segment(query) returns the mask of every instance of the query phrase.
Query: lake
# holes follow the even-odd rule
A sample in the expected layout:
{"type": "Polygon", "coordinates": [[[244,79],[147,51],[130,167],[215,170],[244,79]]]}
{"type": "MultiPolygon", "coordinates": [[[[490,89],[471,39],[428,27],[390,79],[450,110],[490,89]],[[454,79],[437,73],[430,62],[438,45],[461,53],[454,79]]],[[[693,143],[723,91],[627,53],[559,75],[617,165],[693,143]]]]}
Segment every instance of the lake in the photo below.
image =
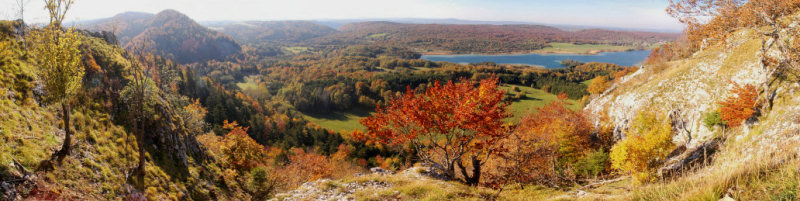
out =
{"type": "Polygon", "coordinates": [[[441,61],[464,64],[469,63],[492,62],[500,64],[517,64],[543,66],[547,68],[560,68],[562,60],[570,59],[585,62],[595,62],[612,63],[623,66],[634,66],[645,60],[652,50],[639,50],[637,51],[615,52],[609,52],[592,55],[568,54],[521,54],[499,55],[480,55],[476,54],[464,55],[423,55],[422,59],[434,61],[441,61]]]}

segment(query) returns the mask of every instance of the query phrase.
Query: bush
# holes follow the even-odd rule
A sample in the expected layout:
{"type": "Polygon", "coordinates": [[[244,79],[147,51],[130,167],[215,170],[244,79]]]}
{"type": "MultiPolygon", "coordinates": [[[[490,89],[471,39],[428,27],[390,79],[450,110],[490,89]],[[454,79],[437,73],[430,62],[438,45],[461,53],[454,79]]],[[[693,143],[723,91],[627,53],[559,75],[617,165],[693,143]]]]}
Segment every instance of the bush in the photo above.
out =
{"type": "Polygon", "coordinates": [[[758,93],[755,86],[748,84],[744,86],[734,83],[734,88],[731,89],[731,93],[736,94],[720,102],[720,114],[721,120],[725,121],[727,126],[733,127],[737,127],[743,123],[746,120],[754,115],[756,111],[756,107],[759,105],[757,100],[758,98],[758,93]]]}
{"type": "Polygon", "coordinates": [[[253,194],[255,200],[266,200],[275,190],[277,186],[277,180],[270,177],[268,170],[263,167],[255,167],[250,172],[250,180],[248,184],[249,189],[253,194]]]}
{"type": "Polygon", "coordinates": [[[715,111],[707,113],[706,113],[703,118],[704,125],[708,128],[711,129],[718,125],[723,126],[723,127],[727,125],[727,121],[722,120],[721,115],[719,111],[715,111]]]}
{"type": "Polygon", "coordinates": [[[604,92],[609,86],[608,81],[608,77],[606,76],[600,76],[591,80],[591,82],[587,88],[587,91],[591,94],[600,94],[604,92]]]}
{"type": "Polygon", "coordinates": [[[672,150],[674,146],[671,141],[672,139],[672,130],[670,122],[667,118],[660,118],[653,114],[645,113],[641,113],[634,121],[628,133],[629,135],[612,147],[610,156],[612,163],[612,168],[624,172],[631,173],[638,183],[646,183],[654,180],[653,170],[662,163],[665,158],[672,150]]]}
{"type": "Polygon", "coordinates": [[[595,177],[604,172],[608,166],[610,160],[608,152],[607,152],[602,149],[598,149],[597,151],[594,151],[588,154],[584,157],[579,160],[575,165],[576,172],[580,175],[586,177],[595,177]]]}

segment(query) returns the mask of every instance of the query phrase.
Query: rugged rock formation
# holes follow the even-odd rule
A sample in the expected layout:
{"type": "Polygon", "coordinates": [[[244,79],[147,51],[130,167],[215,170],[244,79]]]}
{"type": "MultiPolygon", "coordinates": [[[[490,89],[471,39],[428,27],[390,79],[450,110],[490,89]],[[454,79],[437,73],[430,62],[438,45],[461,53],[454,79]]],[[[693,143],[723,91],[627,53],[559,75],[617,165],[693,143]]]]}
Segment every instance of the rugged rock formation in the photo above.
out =
{"type": "Polygon", "coordinates": [[[800,85],[796,84],[797,80],[774,79],[771,69],[763,65],[761,61],[765,53],[773,57],[781,57],[780,53],[769,46],[773,41],[767,40],[758,30],[740,30],[729,37],[724,45],[708,46],[699,51],[689,58],[670,62],[660,65],[646,65],[639,71],[623,78],[586,106],[585,111],[594,115],[595,126],[612,125],[616,139],[624,138],[630,122],[641,112],[648,111],[667,116],[672,120],[674,135],[673,142],[680,147],[669,156],[660,172],[667,176],[689,168],[701,166],[712,155],[732,164],[760,157],[800,151],[800,147],[795,148],[800,140],[800,85]],[[733,94],[729,92],[734,83],[758,86],[762,96],[767,96],[771,106],[749,120],[740,128],[731,129],[723,134],[722,129],[716,128],[708,128],[702,123],[704,114],[719,108],[718,103],[733,94]],[[768,47],[767,51],[763,51],[762,47],[768,47]]]}
{"type": "MultiPolygon", "coordinates": [[[[733,82],[740,84],[750,84],[758,86],[767,81],[764,68],[760,61],[761,41],[755,31],[741,31],[731,38],[725,46],[708,48],[698,52],[692,57],[688,59],[670,62],[661,66],[645,66],[639,71],[622,79],[602,95],[592,101],[584,110],[599,117],[607,117],[609,122],[615,126],[614,133],[616,138],[624,138],[628,124],[641,111],[656,111],[661,114],[668,114],[673,123],[676,134],[673,142],[691,149],[713,138],[714,132],[702,124],[702,115],[717,108],[717,103],[730,95],[729,91],[733,82]],[[660,67],[664,72],[657,72],[660,67]]],[[[596,124],[601,123],[598,118],[596,124]]]]}

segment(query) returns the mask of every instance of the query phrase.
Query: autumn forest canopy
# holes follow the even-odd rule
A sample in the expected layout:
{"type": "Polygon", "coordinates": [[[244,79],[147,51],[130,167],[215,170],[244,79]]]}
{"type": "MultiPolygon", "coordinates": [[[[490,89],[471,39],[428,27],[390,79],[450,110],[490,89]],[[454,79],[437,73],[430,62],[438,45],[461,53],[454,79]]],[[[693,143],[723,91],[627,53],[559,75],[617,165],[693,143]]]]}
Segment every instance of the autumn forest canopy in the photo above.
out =
{"type": "MultiPolygon", "coordinates": [[[[515,200],[570,199],[677,200],[700,197],[715,200],[730,195],[744,199],[770,195],[773,200],[797,200],[798,172],[784,168],[797,163],[796,157],[782,158],[781,163],[760,162],[757,171],[725,177],[724,184],[698,182],[691,176],[716,166],[716,156],[733,151],[748,132],[768,133],[771,115],[792,113],[779,110],[794,90],[775,86],[797,82],[800,43],[795,38],[799,0],[669,0],[665,13],[685,25],[684,34],[599,28],[569,29],[553,25],[509,24],[406,23],[383,21],[355,21],[333,27],[321,21],[228,21],[200,23],[175,9],[152,13],[127,12],[103,19],[66,23],[78,0],[44,0],[44,8],[26,6],[26,0],[16,1],[20,19],[0,22],[0,200],[327,200],[515,200]],[[765,82],[713,77],[714,92],[691,96],[658,91],[668,85],[699,77],[683,75],[692,71],[677,67],[726,48],[749,43],[736,40],[746,34],[757,34],[759,48],[750,48],[746,55],[758,55],[756,75],[765,82]],[[613,51],[653,50],[641,65],[631,66],[568,59],[559,61],[560,68],[486,62],[474,63],[437,62],[423,59],[425,54],[491,54],[571,52],[560,48],[578,48],[586,53],[613,51]],[[689,97],[707,97],[698,113],[683,103],[668,102],[689,97]],[[24,11],[41,8],[49,15],[46,22],[26,21],[24,11]],[[646,98],[656,106],[625,105],[646,98]],[[695,185],[698,192],[682,193],[695,185]]],[[[747,62],[747,58],[726,62],[737,55],[716,56],[730,72],[709,70],[712,60],[690,63],[705,76],[740,76],[728,68],[747,62]]],[[[688,92],[698,87],[669,85],[668,89],[688,92]]]]}

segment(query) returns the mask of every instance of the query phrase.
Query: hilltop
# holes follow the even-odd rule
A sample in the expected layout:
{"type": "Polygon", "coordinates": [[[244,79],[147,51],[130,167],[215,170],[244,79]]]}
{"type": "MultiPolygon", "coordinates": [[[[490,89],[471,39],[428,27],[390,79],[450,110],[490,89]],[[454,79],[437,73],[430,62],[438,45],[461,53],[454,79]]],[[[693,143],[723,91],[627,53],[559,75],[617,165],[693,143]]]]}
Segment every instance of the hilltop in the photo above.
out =
{"type": "Polygon", "coordinates": [[[242,48],[236,41],[229,36],[202,26],[187,16],[175,10],[165,10],[154,15],[146,13],[125,13],[117,15],[111,18],[98,20],[81,25],[89,30],[100,31],[110,31],[116,34],[121,46],[127,49],[142,48],[146,51],[153,51],[168,58],[181,63],[187,63],[204,62],[210,60],[221,60],[240,52],[242,48]]]}

